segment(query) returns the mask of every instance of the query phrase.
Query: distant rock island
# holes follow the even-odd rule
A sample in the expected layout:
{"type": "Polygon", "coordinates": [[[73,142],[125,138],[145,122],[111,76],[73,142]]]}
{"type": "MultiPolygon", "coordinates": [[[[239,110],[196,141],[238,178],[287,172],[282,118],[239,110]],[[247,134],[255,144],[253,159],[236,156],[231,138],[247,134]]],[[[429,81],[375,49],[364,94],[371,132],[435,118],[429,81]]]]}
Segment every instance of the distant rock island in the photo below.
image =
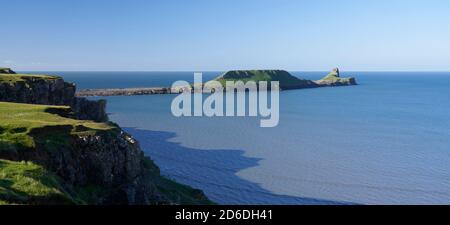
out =
{"type": "Polygon", "coordinates": [[[300,79],[292,75],[288,72],[283,70],[236,70],[232,71],[228,71],[214,80],[219,81],[224,87],[227,81],[243,81],[244,83],[248,81],[253,81],[257,82],[264,81],[270,82],[271,81],[279,81],[280,87],[283,90],[288,90],[308,88],[313,88],[320,87],[315,82],[308,80],[300,79]]]}
{"type": "Polygon", "coordinates": [[[223,86],[228,81],[238,81],[240,80],[244,82],[251,81],[259,82],[260,81],[279,81],[281,91],[282,90],[289,90],[298,89],[313,88],[335,86],[342,86],[357,85],[355,78],[341,78],[340,73],[338,68],[335,68],[325,77],[323,79],[315,81],[303,79],[298,78],[292,75],[288,72],[283,70],[243,70],[229,71],[225,73],[214,80],[221,82],[223,86]]]}
{"type": "Polygon", "coordinates": [[[338,68],[336,68],[332,70],[330,74],[327,75],[327,76],[320,80],[314,82],[320,86],[342,86],[357,85],[356,79],[352,77],[348,78],[341,78],[340,76],[340,72],[338,68]]]}
{"type": "MultiPolygon", "coordinates": [[[[348,78],[341,78],[340,73],[338,68],[335,68],[326,76],[322,79],[314,81],[312,80],[301,79],[292,75],[288,72],[284,70],[233,70],[227,72],[212,80],[220,82],[224,86],[227,81],[243,81],[244,83],[248,81],[253,81],[257,82],[262,81],[279,81],[280,89],[283,90],[289,90],[324,87],[343,86],[357,85],[356,79],[352,77],[348,78]]],[[[168,87],[150,87],[146,88],[134,88],[112,89],[84,89],[76,93],[78,97],[96,96],[139,95],[168,94],[177,94],[186,89],[191,87],[181,87],[176,89],[168,87]]]]}

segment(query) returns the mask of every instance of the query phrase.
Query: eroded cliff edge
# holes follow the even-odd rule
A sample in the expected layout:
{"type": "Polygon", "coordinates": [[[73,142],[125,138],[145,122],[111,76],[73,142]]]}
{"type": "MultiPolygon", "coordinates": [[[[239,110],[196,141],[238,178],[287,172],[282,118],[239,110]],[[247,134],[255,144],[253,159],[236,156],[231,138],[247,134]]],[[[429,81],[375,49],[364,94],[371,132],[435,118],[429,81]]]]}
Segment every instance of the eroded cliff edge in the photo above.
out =
{"type": "Polygon", "coordinates": [[[145,156],[137,141],[115,124],[107,121],[104,101],[90,101],[86,99],[74,97],[75,85],[66,83],[58,77],[31,75],[19,75],[12,73],[2,73],[0,77],[0,150],[0,204],[211,204],[203,192],[167,179],[161,176],[158,168],[151,159],[145,156]]]}

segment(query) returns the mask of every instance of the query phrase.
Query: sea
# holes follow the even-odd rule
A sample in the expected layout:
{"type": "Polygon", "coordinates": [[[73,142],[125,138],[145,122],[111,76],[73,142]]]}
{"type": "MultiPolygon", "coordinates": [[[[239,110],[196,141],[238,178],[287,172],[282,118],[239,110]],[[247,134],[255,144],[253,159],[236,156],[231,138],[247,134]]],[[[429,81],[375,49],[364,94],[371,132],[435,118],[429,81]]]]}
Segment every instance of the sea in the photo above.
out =
{"type": "MultiPolygon", "coordinates": [[[[107,109],[111,120],[117,123],[138,140],[146,155],[152,158],[161,169],[163,175],[184,184],[203,190],[210,199],[220,204],[279,204],[288,205],[309,204],[450,204],[450,73],[444,72],[343,72],[341,76],[355,76],[359,85],[355,86],[284,91],[280,93],[280,115],[279,126],[272,128],[260,128],[258,117],[174,117],[171,112],[171,103],[175,95],[124,96],[104,97],[108,102],[107,109]]],[[[77,83],[78,89],[93,88],[118,88],[168,86],[177,80],[193,81],[193,72],[52,72],[43,73],[63,76],[66,81],[77,83]]],[[[307,79],[319,79],[328,72],[291,72],[296,76],[307,79]]],[[[222,72],[204,72],[204,80],[210,80],[222,72]]]]}

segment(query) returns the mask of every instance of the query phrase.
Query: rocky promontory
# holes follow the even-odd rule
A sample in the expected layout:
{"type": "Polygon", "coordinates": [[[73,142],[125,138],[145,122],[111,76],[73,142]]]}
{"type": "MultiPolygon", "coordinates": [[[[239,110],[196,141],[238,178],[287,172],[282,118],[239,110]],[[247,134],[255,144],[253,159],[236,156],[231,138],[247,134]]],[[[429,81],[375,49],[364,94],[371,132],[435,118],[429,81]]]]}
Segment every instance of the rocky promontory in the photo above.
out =
{"type": "Polygon", "coordinates": [[[298,78],[292,75],[288,72],[284,70],[232,70],[234,71],[229,71],[213,80],[220,82],[224,88],[227,81],[234,81],[232,82],[241,81],[245,82],[252,81],[258,82],[262,81],[266,81],[270,83],[272,81],[279,81],[279,88],[282,90],[288,90],[310,88],[315,88],[320,87],[315,82],[308,80],[298,78]]]}
{"type": "Polygon", "coordinates": [[[10,69],[5,70],[0,70],[0,101],[22,103],[48,105],[63,105],[72,107],[75,118],[80,119],[93,120],[99,122],[103,122],[108,120],[106,112],[106,102],[102,100],[96,101],[87,101],[83,98],[79,98],[75,96],[76,90],[75,84],[65,82],[61,77],[42,75],[17,74],[10,69]],[[9,73],[1,73],[2,71],[9,73]]]}
{"type": "Polygon", "coordinates": [[[334,68],[327,76],[320,80],[314,82],[321,86],[342,86],[357,85],[356,80],[356,79],[352,77],[348,78],[341,78],[340,76],[340,72],[338,68],[334,68]]]}
{"type": "Polygon", "coordinates": [[[342,86],[357,85],[355,78],[341,78],[340,73],[338,68],[334,68],[332,72],[322,79],[315,81],[305,79],[301,79],[292,75],[288,72],[283,70],[241,70],[229,71],[220,76],[214,80],[220,82],[224,86],[227,81],[243,81],[244,83],[248,81],[253,81],[257,82],[261,81],[265,81],[269,82],[274,81],[278,81],[280,86],[279,86],[281,90],[290,90],[297,89],[314,88],[323,87],[338,86],[342,86]]]}
{"type": "Polygon", "coordinates": [[[0,67],[0,74],[15,74],[15,72],[9,68],[0,67]]]}
{"type": "Polygon", "coordinates": [[[100,116],[106,115],[95,109],[99,107],[104,109],[106,102],[100,102],[74,97],[75,85],[66,83],[59,77],[7,73],[9,74],[0,74],[0,177],[0,204],[166,204],[211,204],[202,191],[180,184],[161,176],[158,166],[148,157],[144,156],[137,140],[125,132],[117,125],[100,116]]]}
{"type": "MultiPolygon", "coordinates": [[[[288,72],[284,70],[235,70],[229,71],[212,80],[219,82],[224,90],[226,91],[226,82],[230,81],[234,82],[241,81],[245,83],[249,81],[255,81],[257,84],[261,81],[266,81],[270,87],[270,81],[278,81],[280,90],[289,90],[324,87],[341,86],[357,85],[355,78],[340,78],[339,69],[336,68],[327,76],[320,80],[312,81],[314,80],[301,79],[292,75],[288,72]]],[[[200,88],[206,86],[210,89],[216,89],[217,87],[212,86],[207,83],[201,84],[191,84],[190,86],[173,88],[167,87],[126,88],[118,89],[87,89],[81,90],[76,93],[76,96],[80,97],[99,96],[123,96],[144,95],[167,94],[178,94],[189,89],[193,92],[194,86],[199,85],[200,88]]]]}

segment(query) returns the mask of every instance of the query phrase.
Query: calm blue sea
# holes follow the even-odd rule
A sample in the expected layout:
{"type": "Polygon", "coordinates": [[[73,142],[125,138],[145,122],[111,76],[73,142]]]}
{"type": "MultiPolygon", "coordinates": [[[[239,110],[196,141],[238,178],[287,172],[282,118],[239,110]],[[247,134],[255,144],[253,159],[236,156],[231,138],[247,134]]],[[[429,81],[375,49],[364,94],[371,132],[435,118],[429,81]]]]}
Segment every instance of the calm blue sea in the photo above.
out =
{"type": "MultiPolygon", "coordinates": [[[[368,204],[450,204],[450,73],[384,73],[351,72],[343,75],[356,76],[360,86],[298,90],[282,92],[280,96],[280,125],[275,128],[259,128],[259,118],[174,118],[170,110],[171,101],[175,96],[168,95],[107,97],[110,119],[118,123],[139,140],[147,155],[151,156],[161,168],[163,174],[180,182],[202,189],[212,200],[222,204],[323,204],[341,202],[368,204]]],[[[76,82],[79,88],[100,88],[166,86],[177,80],[193,81],[193,72],[47,72],[60,75],[69,81],[76,82]]],[[[316,80],[327,73],[295,72],[297,76],[316,80]]],[[[209,72],[205,74],[205,78],[212,78],[220,73],[209,72]]]]}

